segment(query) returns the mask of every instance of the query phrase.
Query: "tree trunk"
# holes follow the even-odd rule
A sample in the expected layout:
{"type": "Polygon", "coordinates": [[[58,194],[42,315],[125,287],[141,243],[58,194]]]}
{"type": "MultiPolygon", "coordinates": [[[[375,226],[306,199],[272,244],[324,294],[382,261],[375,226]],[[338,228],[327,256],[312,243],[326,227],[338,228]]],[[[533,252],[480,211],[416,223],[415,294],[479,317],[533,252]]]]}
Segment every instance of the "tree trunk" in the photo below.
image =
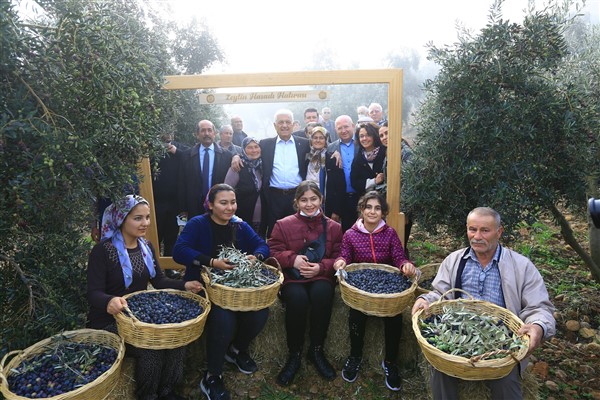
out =
{"type": "Polygon", "coordinates": [[[600,265],[600,229],[596,228],[590,220],[589,239],[590,237],[590,251],[592,260],[594,261],[596,266],[600,265]]]}
{"type": "MultiPolygon", "coordinates": [[[[569,223],[561,212],[557,208],[555,205],[551,205],[550,210],[561,228],[561,234],[567,244],[571,246],[584,262],[590,270],[593,278],[596,282],[600,283],[600,263],[596,262],[580,245],[575,238],[573,231],[569,223]]],[[[600,232],[599,234],[599,238],[600,240],[600,232]]]]}

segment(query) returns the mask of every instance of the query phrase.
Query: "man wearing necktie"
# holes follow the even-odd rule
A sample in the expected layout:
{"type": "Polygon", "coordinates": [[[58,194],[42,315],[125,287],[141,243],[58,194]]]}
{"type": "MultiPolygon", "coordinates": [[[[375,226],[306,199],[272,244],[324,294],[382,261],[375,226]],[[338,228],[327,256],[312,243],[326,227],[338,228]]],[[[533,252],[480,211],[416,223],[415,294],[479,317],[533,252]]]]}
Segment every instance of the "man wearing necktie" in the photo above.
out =
{"type": "Polygon", "coordinates": [[[179,183],[179,203],[180,213],[187,215],[188,219],[204,213],[204,200],[209,190],[213,185],[224,182],[225,176],[230,166],[232,154],[215,143],[216,130],[213,123],[207,120],[203,120],[198,123],[195,135],[198,143],[184,155],[178,177],[179,183]]]}

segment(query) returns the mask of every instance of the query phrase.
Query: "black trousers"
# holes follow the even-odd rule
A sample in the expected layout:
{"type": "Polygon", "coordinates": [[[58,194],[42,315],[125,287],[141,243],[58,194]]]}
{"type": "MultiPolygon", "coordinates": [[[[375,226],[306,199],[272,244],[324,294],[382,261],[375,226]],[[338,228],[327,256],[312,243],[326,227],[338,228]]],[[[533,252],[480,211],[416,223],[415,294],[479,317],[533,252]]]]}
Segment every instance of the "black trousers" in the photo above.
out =
{"type": "Polygon", "coordinates": [[[342,228],[343,232],[344,232],[351,228],[356,221],[358,217],[357,205],[359,197],[357,193],[346,193],[343,201],[341,205],[341,212],[340,216],[342,228]]]}
{"type": "Polygon", "coordinates": [[[156,203],[155,206],[156,221],[158,234],[159,243],[163,243],[164,248],[162,254],[164,256],[172,256],[172,250],[178,236],[179,230],[176,219],[177,213],[177,209],[170,204],[156,203]]]}
{"type": "MultiPolygon", "coordinates": [[[[136,358],[135,368],[136,396],[138,400],[154,399],[171,394],[176,386],[182,381],[185,355],[185,347],[180,347],[172,349],[156,350],[139,348],[132,345],[126,344],[126,355],[136,358]]],[[[116,323],[112,323],[103,329],[113,333],[118,334],[116,323]]]]}
{"type": "Polygon", "coordinates": [[[211,375],[221,375],[224,361],[225,355],[230,344],[234,344],[235,348],[241,351],[247,351],[251,342],[262,330],[267,322],[269,310],[268,308],[256,311],[238,312],[221,308],[213,303],[206,324],[207,337],[206,344],[208,371],[211,375]]]}
{"type": "Polygon", "coordinates": [[[266,214],[267,227],[266,225],[267,232],[267,236],[270,237],[273,228],[276,222],[280,219],[295,213],[293,205],[294,201],[295,189],[285,189],[285,190],[269,187],[265,197],[267,207],[265,211],[263,208],[263,219],[266,214]]]}
{"type": "Polygon", "coordinates": [[[304,283],[289,283],[282,287],[281,296],[286,308],[285,322],[286,328],[288,349],[290,353],[302,351],[307,324],[310,320],[309,336],[310,340],[310,346],[322,346],[325,341],[330,321],[333,302],[334,288],[330,282],[321,280],[304,283]]]}
{"type": "MultiPolygon", "coordinates": [[[[392,317],[382,317],[384,321],[385,353],[385,361],[395,363],[397,359],[402,328],[402,314],[392,317]]],[[[361,312],[354,309],[349,309],[349,333],[351,344],[351,356],[358,357],[362,357],[362,353],[364,344],[364,338],[366,323],[368,316],[361,312]]]]}

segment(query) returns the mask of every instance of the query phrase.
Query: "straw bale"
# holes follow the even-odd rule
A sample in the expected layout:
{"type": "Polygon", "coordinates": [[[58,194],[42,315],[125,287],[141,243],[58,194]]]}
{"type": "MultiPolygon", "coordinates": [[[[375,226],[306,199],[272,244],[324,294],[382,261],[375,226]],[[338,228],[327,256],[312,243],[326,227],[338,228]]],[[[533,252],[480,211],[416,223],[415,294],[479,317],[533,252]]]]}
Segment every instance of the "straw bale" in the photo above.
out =
{"type": "MultiPolygon", "coordinates": [[[[258,360],[272,361],[283,365],[287,358],[288,353],[286,341],[285,322],[285,308],[279,299],[270,308],[270,314],[266,326],[254,342],[252,348],[252,355],[258,360]]],[[[339,291],[339,286],[336,287],[331,319],[325,346],[325,352],[336,369],[340,369],[350,352],[350,343],[348,333],[348,312],[349,308],[342,300],[339,291]]],[[[365,334],[365,343],[363,351],[363,368],[370,368],[381,369],[380,365],[384,355],[384,326],[382,318],[374,317],[369,317],[365,334]]],[[[420,352],[411,326],[410,310],[406,309],[403,314],[403,327],[398,360],[401,367],[408,368],[416,368],[417,354],[420,352]]],[[[308,332],[305,341],[305,350],[309,343],[308,332]]]]}

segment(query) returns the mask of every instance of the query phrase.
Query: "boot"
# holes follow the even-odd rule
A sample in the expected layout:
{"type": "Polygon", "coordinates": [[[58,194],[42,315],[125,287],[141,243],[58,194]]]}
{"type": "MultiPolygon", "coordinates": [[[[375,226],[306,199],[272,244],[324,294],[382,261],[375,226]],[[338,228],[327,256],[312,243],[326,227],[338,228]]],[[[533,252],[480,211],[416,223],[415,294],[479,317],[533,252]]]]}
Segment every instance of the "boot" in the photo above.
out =
{"type": "Polygon", "coordinates": [[[321,376],[326,380],[331,381],[335,379],[336,373],[332,366],[328,361],[325,356],[322,346],[311,346],[308,352],[307,356],[309,360],[315,367],[321,376]]]}
{"type": "Polygon", "coordinates": [[[295,376],[301,365],[301,352],[291,352],[285,365],[280,372],[277,377],[277,383],[283,386],[289,386],[292,382],[295,376]]]}

